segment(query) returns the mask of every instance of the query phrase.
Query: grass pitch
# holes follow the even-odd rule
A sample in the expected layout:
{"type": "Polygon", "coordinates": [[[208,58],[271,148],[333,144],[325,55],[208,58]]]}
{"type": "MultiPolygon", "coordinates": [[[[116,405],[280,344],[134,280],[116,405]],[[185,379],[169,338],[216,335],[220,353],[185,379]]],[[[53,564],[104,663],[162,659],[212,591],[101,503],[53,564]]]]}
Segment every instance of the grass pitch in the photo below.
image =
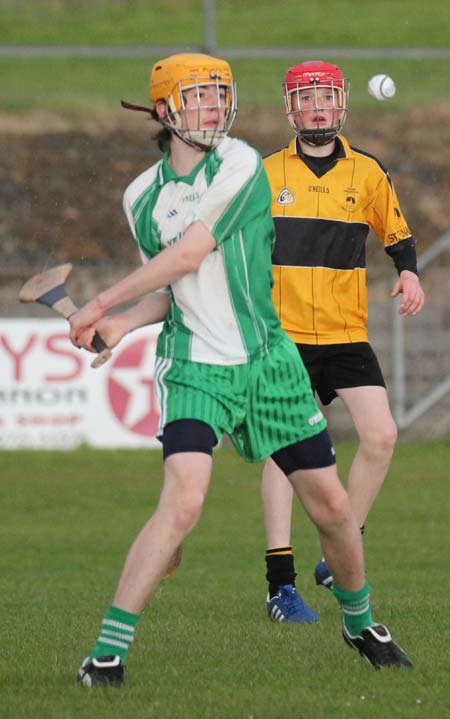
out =
{"type": "MultiPolygon", "coordinates": [[[[265,616],[264,539],[259,497],[260,466],[245,465],[230,449],[217,450],[212,486],[201,522],[186,543],[181,569],[163,584],[138,625],[137,639],[130,653],[126,689],[88,691],[74,683],[76,670],[96,639],[103,611],[108,607],[128,545],[157,502],[163,473],[159,451],[1,452],[0,504],[1,514],[0,596],[3,602],[0,669],[2,719],[76,719],[82,718],[182,719],[341,719],[443,718],[450,716],[450,692],[448,682],[449,534],[447,529],[449,444],[399,445],[389,477],[370,517],[365,538],[367,563],[375,618],[387,623],[416,666],[414,671],[375,671],[346,647],[340,636],[340,616],[332,595],[314,586],[312,571],[320,555],[315,531],[298,507],[295,512],[293,537],[301,592],[321,617],[317,624],[297,627],[271,624],[265,616]]],[[[344,477],[354,448],[350,445],[338,445],[338,464],[344,477]]]]}

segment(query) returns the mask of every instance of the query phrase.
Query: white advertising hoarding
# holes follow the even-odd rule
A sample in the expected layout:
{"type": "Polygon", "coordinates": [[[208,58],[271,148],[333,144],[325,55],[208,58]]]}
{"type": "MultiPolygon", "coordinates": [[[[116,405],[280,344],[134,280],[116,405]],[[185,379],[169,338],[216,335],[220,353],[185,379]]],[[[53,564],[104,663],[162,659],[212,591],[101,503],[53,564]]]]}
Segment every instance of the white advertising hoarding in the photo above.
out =
{"type": "Polygon", "coordinates": [[[94,355],[72,346],[68,338],[68,323],[62,319],[0,319],[0,448],[56,448],[67,449],[86,444],[97,447],[160,447],[156,435],[159,413],[153,380],[153,371],[157,337],[160,330],[160,325],[140,329],[125,338],[113,352],[112,358],[99,369],[91,369],[90,364],[94,355]]]}

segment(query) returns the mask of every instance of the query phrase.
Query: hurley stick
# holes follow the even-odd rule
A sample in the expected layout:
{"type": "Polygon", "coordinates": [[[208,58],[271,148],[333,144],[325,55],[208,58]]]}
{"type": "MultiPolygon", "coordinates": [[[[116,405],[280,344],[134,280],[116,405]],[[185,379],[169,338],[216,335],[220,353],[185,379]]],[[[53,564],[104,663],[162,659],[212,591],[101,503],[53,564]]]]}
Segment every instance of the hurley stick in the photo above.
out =
{"type": "MultiPolygon", "coordinates": [[[[24,303],[38,302],[50,308],[67,319],[78,310],[66,291],[65,282],[72,269],[72,264],[68,263],[50,269],[31,278],[24,284],[19,294],[19,300],[24,303]]],[[[104,364],[111,356],[111,352],[100,335],[96,332],[92,341],[92,345],[99,355],[91,362],[91,367],[96,368],[104,364]]]]}

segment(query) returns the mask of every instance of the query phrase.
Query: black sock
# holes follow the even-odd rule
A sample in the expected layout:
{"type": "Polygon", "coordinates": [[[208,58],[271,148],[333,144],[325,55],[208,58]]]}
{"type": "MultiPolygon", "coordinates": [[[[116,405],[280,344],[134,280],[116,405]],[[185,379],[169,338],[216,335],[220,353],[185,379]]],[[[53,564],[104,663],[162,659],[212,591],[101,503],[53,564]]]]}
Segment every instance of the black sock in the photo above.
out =
{"type": "Polygon", "coordinates": [[[266,578],[269,584],[269,596],[271,598],[277,594],[279,586],[289,584],[295,587],[295,579],[296,575],[294,563],[294,557],[292,551],[292,546],[267,549],[265,557],[266,565],[267,569],[266,578]]]}

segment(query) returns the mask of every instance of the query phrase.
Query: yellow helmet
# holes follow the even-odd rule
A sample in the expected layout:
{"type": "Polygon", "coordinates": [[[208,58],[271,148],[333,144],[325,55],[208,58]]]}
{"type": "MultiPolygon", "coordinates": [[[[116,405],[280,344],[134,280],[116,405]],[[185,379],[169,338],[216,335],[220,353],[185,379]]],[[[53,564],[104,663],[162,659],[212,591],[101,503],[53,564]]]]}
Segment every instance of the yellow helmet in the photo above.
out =
{"type": "MultiPolygon", "coordinates": [[[[236,113],[236,91],[230,66],[226,61],[203,54],[192,53],[184,53],[171,56],[156,63],[151,72],[149,88],[150,98],[154,107],[158,101],[165,101],[167,109],[167,115],[159,121],[168,127],[186,142],[203,150],[208,150],[217,145],[229,131],[236,113]],[[217,100],[214,106],[225,110],[224,126],[213,130],[209,129],[202,130],[199,126],[195,131],[182,128],[182,114],[185,110],[185,104],[183,92],[189,89],[202,87],[207,85],[216,87],[217,93],[217,100]],[[225,101],[219,91],[225,89],[225,101]]],[[[197,94],[198,109],[204,109],[197,94]]]]}

